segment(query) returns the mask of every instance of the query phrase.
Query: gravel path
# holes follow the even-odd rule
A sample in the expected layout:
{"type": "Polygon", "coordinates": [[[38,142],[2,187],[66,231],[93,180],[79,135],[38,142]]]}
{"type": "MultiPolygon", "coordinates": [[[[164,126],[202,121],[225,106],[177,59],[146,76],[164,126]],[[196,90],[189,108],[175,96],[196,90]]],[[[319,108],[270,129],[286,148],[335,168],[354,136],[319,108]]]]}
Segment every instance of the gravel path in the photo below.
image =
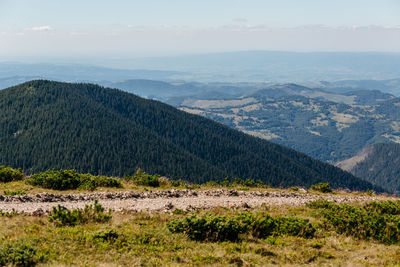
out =
{"type": "Polygon", "coordinates": [[[171,210],[176,208],[183,209],[222,207],[250,207],[259,206],[263,204],[272,205],[301,205],[314,200],[322,198],[339,203],[357,201],[369,201],[379,199],[383,197],[330,195],[318,195],[306,193],[264,192],[253,192],[230,190],[207,190],[203,191],[187,190],[167,190],[169,191],[141,192],[126,191],[126,192],[75,194],[56,194],[42,193],[34,195],[8,196],[4,196],[0,195],[0,210],[9,212],[14,210],[19,213],[25,213],[37,215],[50,211],[53,206],[61,205],[69,209],[76,208],[82,208],[87,204],[92,204],[96,198],[106,209],[110,208],[115,211],[129,210],[132,211],[147,211],[158,212],[171,210]]]}

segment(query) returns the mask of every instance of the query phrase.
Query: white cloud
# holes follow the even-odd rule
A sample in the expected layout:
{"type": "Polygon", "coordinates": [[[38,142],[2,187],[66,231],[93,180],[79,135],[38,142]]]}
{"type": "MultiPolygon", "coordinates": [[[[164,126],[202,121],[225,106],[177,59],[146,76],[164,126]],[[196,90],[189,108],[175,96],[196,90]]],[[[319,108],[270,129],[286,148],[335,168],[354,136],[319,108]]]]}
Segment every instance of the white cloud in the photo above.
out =
{"type": "Polygon", "coordinates": [[[47,25],[44,26],[37,26],[29,28],[24,29],[26,30],[31,31],[50,31],[54,29],[51,26],[47,25]]]}

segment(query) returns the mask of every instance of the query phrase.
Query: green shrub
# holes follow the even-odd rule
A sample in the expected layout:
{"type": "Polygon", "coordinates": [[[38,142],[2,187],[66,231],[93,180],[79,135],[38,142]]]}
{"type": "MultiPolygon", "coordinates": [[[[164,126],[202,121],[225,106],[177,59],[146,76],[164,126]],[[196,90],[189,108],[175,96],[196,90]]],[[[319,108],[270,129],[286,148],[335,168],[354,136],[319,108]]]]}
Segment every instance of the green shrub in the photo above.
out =
{"type": "Polygon", "coordinates": [[[338,233],[347,235],[362,239],[374,239],[386,243],[398,243],[400,240],[400,224],[399,209],[400,201],[391,201],[373,202],[360,207],[353,206],[346,204],[341,204],[339,205],[332,202],[324,201],[316,201],[309,204],[308,206],[314,208],[319,209],[320,213],[324,218],[325,227],[334,229],[338,233]]]}
{"type": "Polygon", "coordinates": [[[273,217],[267,214],[258,214],[257,216],[251,213],[245,212],[233,217],[206,214],[201,216],[197,215],[192,215],[184,218],[174,219],[167,223],[168,229],[174,233],[185,233],[191,239],[205,241],[221,241],[228,240],[233,241],[238,240],[240,233],[251,233],[254,237],[261,238],[265,238],[272,235],[284,235],[299,236],[307,238],[312,238],[316,230],[314,226],[306,219],[294,217],[273,217]]]}
{"type": "Polygon", "coordinates": [[[24,175],[21,169],[14,169],[10,167],[0,166],[0,182],[4,182],[2,183],[9,182],[19,180],[21,180],[24,176],[24,175]]]}
{"type": "Polygon", "coordinates": [[[30,179],[26,182],[32,185],[38,186],[49,189],[62,190],[82,189],[86,189],[93,190],[98,187],[121,187],[122,185],[120,181],[114,178],[103,176],[94,176],[90,174],[80,174],[73,170],[48,170],[48,171],[32,175],[30,179]]]}
{"type": "Polygon", "coordinates": [[[20,195],[24,195],[27,193],[23,190],[4,190],[3,193],[5,195],[11,196],[20,195]]]}
{"type": "Polygon", "coordinates": [[[275,235],[281,235],[298,236],[306,238],[311,238],[314,236],[316,229],[309,221],[310,220],[302,218],[296,217],[277,217],[276,219],[275,217],[276,224],[275,235]]]}
{"type": "Polygon", "coordinates": [[[192,215],[188,217],[179,219],[174,219],[167,224],[168,229],[173,233],[184,233],[191,239],[201,241],[207,240],[208,241],[224,241],[226,240],[233,241],[237,240],[239,235],[242,231],[242,228],[239,223],[235,218],[229,218],[226,216],[220,216],[211,214],[203,215],[202,216],[192,215]]]}
{"type": "Polygon", "coordinates": [[[398,200],[396,201],[382,201],[376,202],[376,201],[369,203],[365,205],[365,209],[369,211],[374,212],[381,214],[398,215],[400,215],[400,201],[398,200]]]}
{"type": "Polygon", "coordinates": [[[328,183],[317,183],[319,184],[312,185],[311,188],[312,189],[316,191],[318,191],[324,193],[331,193],[332,191],[332,189],[330,187],[328,183]]]}
{"type": "Polygon", "coordinates": [[[154,187],[158,187],[160,186],[160,182],[159,180],[160,176],[158,175],[151,175],[144,172],[139,168],[138,169],[134,175],[124,177],[125,180],[132,182],[137,185],[148,186],[154,187]]]}
{"type": "Polygon", "coordinates": [[[36,264],[45,260],[44,256],[39,254],[35,248],[21,241],[16,241],[4,245],[0,247],[0,266],[12,265],[15,266],[35,266],[36,264]]]}
{"type": "Polygon", "coordinates": [[[108,213],[104,213],[104,208],[100,205],[96,199],[93,206],[87,204],[83,210],[77,209],[69,210],[59,205],[53,208],[52,212],[50,212],[49,217],[49,221],[54,223],[57,226],[74,226],[80,224],[84,224],[92,222],[103,223],[108,221],[112,218],[110,209],[108,213]]]}
{"type": "Polygon", "coordinates": [[[41,187],[49,189],[61,190],[76,189],[79,187],[81,179],[79,174],[74,170],[49,170],[44,172],[32,175],[30,179],[26,181],[32,185],[41,187]]]}
{"type": "Polygon", "coordinates": [[[280,216],[276,217],[272,217],[269,215],[263,215],[256,217],[252,225],[252,232],[253,236],[260,238],[265,238],[271,235],[279,236],[282,235],[297,236],[307,238],[312,238],[316,230],[314,226],[306,219],[295,217],[286,217],[280,216]]]}
{"type": "Polygon", "coordinates": [[[95,176],[88,174],[82,174],[81,177],[81,181],[79,186],[78,189],[82,189],[93,190],[97,188],[98,187],[108,187],[121,188],[122,184],[120,180],[111,177],[103,176],[95,176]]]}

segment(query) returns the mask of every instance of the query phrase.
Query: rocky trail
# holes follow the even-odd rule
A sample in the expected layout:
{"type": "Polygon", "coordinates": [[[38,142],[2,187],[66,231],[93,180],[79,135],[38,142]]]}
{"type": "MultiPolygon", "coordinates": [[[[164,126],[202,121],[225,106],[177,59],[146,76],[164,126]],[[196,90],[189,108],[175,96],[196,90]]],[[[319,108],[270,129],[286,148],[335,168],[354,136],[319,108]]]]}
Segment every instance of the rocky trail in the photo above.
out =
{"type": "Polygon", "coordinates": [[[301,205],[317,199],[324,199],[338,203],[358,201],[370,201],[380,199],[387,199],[389,197],[352,195],[346,196],[337,194],[318,195],[305,192],[262,192],[227,190],[174,190],[170,190],[147,192],[136,192],[132,191],[70,194],[62,194],[40,193],[34,195],[0,196],[0,210],[4,212],[10,212],[25,213],[35,215],[39,215],[49,212],[53,206],[60,205],[68,209],[79,208],[84,208],[85,205],[90,204],[97,200],[107,209],[111,209],[115,211],[143,211],[158,212],[169,211],[175,209],[183,209],[210,208],[214,207],[247,208],[264,205],[301,205]]]}

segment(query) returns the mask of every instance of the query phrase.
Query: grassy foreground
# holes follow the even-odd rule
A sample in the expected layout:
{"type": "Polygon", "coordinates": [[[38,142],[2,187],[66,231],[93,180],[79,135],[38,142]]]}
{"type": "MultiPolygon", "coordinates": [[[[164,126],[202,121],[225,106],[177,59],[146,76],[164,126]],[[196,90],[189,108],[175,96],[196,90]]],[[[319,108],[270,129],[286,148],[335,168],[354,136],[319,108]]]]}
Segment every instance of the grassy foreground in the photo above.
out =
{"type": "MultiPolygon", "coordinates": [[[[48,266],[163,266],[192,265],[233,266],[305,265],[328,266],[400,266],[400,201],[382,197],[376,202],[369,201],[362,203],[338,204],[324,200],[319,200],[300,206],[275,206],[266,204],[260,207],[226,208],[175,210],[151,213],[126,211],[118,212],[105,211],[97,202],[81,210],[68,210],[58,206],[49,215],[39,216],[0,212],[0,266],[8,265],[27,266],[43,265],[48,266]]],[[[129,190],[159,190],[175,188],[204,189],[224,189],[295,192],[300,192],[300,188],[274,189],[255,181],[236,179],[232,181],[213,182],[201,185],[192,185],[179,181],[170,181],[158,176],[149,175],[140,171],[133,175],[122,179],[86,174],[79,174],[71,170],[50,171],[26,177],[18,170],[3,167],[0,195],[32,194],[41,192],[64,193],[76,193],[129,190]]],[[[374,196],[372,191],[351,193],[332,191],[328,184],[316,184],[310,190],[308,194],[351,196],[355,195],[374,196]]]]}
{"type": "Polygon", "coordinates": [[[191,215],[199,216],[206,214],[231,218],[245,211],[220,208],[209,210],[199,210],[192,212],[177,210],[173,212],[156,214],[127,212],[111,213],[111,220],[100,222],[88,222],[71,226],[61,226],[49,221],[48,216],[40,217],[6,214],[0,217],[0,254],[8,249],[7,253],[13,253],[30,264],[45,265],[113,266],[156,266],[201,265],[264,266],[277,264],[282,265],[324,265],[345,266],[372,265],[379,266],[400,264],[400,247],[395,243],[386,243],[370,238],[362,238],[339,233],[333,228],[328,227],[320,210],[308,206],[296,207],[272,207],[264,206],[246,211],[252,214],[268,214],[273,217],[290,216],[307,219],[317,229],[312,238],[289,234],[273,234],[266,236],[256,237],[252,232],[241,232],[237,241],[228,241],[208,240],[198,241],[191,239],[187,232],[173,233],[168,228],[168,223],[176,219],[186,218],[191,215]]]}

